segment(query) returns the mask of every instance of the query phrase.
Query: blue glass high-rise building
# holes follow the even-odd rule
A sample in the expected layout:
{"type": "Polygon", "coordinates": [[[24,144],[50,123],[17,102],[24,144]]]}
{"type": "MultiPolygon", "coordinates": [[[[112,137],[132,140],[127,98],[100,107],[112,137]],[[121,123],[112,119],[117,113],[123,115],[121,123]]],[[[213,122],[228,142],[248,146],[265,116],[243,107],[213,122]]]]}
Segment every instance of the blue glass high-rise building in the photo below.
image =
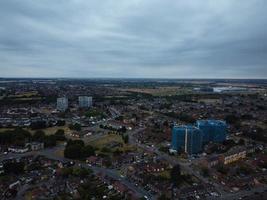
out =
{"type": "Polygon", "coordinates": [[[206,143],[210,141],[215,142],[222,142],[226,140],[227,130],[227,126],[226,122],[219,120],[199,120],[196,122],[196,126],[203,132],[203,142],[206,143]]]}
{"type": "Polygon", "coordinates": [[[202,151],[202,145],[203,135],[202,133],[197,127],[193,126],[174,126],[172,130],[172,135],[171,150],[178,151],[176,152],[182,151],[189,154],[194,154],[198,153],[202,151]]]}

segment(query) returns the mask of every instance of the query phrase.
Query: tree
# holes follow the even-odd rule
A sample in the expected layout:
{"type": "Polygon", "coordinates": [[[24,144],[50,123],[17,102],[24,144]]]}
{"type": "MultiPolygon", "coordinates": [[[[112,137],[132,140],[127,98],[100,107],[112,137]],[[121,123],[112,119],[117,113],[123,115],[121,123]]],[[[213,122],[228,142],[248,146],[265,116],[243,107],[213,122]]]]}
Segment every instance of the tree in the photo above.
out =
{"type": "Polygon", "coordinates": [[[113,153],[114,156],[119,156],[124,152],[122,150],[118,149],[116,149],[113,153]]]}
{"type": "Polygon", "coordinates": [[[9,174],[10,173],[16,174],[17,175],[23,173],[24,171],[25,164],[22,162],[8,162],[3,165],[3,166],[5,173],[9,174]]]}
{"type": "Polygon", "coordinates": [[[123,127],[119,129],[118,132],[123,133],[125,133],[127,130],[125,126],[121,126],[123,127]]]}
{"type": "Polygon", "coordinates": [[[167,120],[166,119],[163,123],[163,124],[165,127],[169,127],[169,124],[167,120]]]}
{"type": "Polygon", "coordinates": [[[78,167],[80,168],[76,167],[78,168],[73,168],[72,174],[75,176],[77,176],[83,178],[91,174],[93,172],[89,169],[84,168],[78,167]]]}
{"type": "Polygon", "coordinates": [[[161,151],[165,153],[168,153],[169,151],[169,147],[161,146],[159,147],[159,151],[161,151]]]}
{"type": "Polygon", "coordinates": [[[101,118],[105,117],[105,113],[102,112],[102,111],[95,109],[91,109],[87,112],[86,112],[85,116],[89,118],[92,117],[101,117],[101,118]]]}
{"type": "Polygon", "coordinates": [[[74,159],[78,159],[82,158],[82,152],[83,154],[82,149],[83,147],[81,145],[77,144],[72,144],[74,145],[70,145],[66,146],[66,147],[64,151],[64,156],[67,158],[74,159]]]}
{"type": "Polygon", "coordinates": [[[124,117],[121,115],[117,117],[116,116],[116,120],[121,121],[123,121],[124,117]]]}
{"type": "Polygon", "coordinates": [[[245,144],[245,140],[241,138],[240,140],[239,138],[238,144],[240,145],[244,145],[245,144]]]}
{"type": "Polygon", "coordinates": [[[112,166],[112,162],[110,157],[106,157],[103,161],[103,165],[107,167],[111,167],[112,166]]]}
{"type": "Polygon", "coordinates": [[[56,146],[57,140],[55,135],[48,135],[50,136],[45,136],[44,140],[43,140],[45,148],[46,147],[51,147],[56,146]]]}
{"type": "Polygon", "coordinates": [[[66,123],[65,120],[58,120],[56,125],[59,126],[65,126],[66,123]]]}
{"type": "Polygon", "coordinates": [[[25,140],[29,140],[32,136],[31,136],[30,132],[29,132],[25,130],[20,128],[17,128],[13,130],[8,130],[1,133],[0,136],[0,144],[22,144],[24,145],[25,140]]]}
{"type": "Polygon", "coordinates": [[[253,173],[253,169],[252,169],[249,167],[245,165],[241,165],[240,167],[239,165],[239,169],[238,167],[236,171],[238,174],[243,174],[247,176],[253,173]]]}
{"type": "Polygon", "coordinates": [[[81,131],[81,125],[78,123],[74,123],[76,124],[72,124],[68,127],[72,130],[81,131]]]}
{"type": "Polygon", "coordinates": [[[88,145],[84,147],[83,146],[82,153],[83,151],[82,155],[83,153],[83,157],[86,157],[84,158],[95,155],[95,150],[92,146],[88,145]]]}
{"type": "Polygon", "coordinates": [[[202,167],[204,168],[201,168],[203,176],[205,177],[209,176],[209,169],[206,167],[202,167]]]}
{"type": "Polygon", "coordinates": [[[171,182],[174,184],[172,185],[176,187],[179,185],[179,181],[180,183],[182,178],[181,176],[181,172],[180,165],[175,165],[172,169],[170,173],[171,182]]]}
{"type": "Polygon", "coordinates": [[[170,198],[167,198],[166,194],[162,194],[158,199],[159,200],[170,200],[170,198]]]}
{"type": "Polygon", "coordinates": [[[43,120],[39,121],[32,122],[30,126],[32,127],[30,128],[34,130],[39,129],[43,129],[47,127],[46,125],[46,121],[41,121],[43,120]]]}
{"type": "Polygon", "coordinates": [[[38,130],[39,131],[35,131],[35,133],[33,135],[32,139],[35,141],[39,141],[40,142],[44,140],[45,136],[45,135],[44,131],[38,130]]]}
{"type": "Polygon", "coordinates": [[[69,168],[62,168],[61,173],[61,174],[63,177],[67,177],[71,175],[72,175],[73,171],[73,168],[71,167],[67,167],[69,168]]]}
{"type": "Polygon", "coordinates": [[[187,123],[195,123],[196,120],[194,120],[196,119],[191,116],[185,113],[180,113],[182,114],[178,115],[179,120],[183,121],[187,123]]]}
{"type": "Polygon", "coordinates": [[[100,150],[105,153],[110,153],[111,151],[111,149],[107,147],[104,147],[100,150]]]}
{"type": "Polygon", "coordinates": [[[68,140],[67,145],[68,146],[76,144],[83,146],[85,145],[83,140],[68,140]]]}
{"type": "Polygon", "coordinates": [[[238,120],[239,122],[239,118],[235,115],[231,114],[227,115],[226,114],[225,121],[228,123],[233,124],[237,122],[238,120]]]}
{"type": "Polygon", "coordinates": [[[235,141],[231,139],[223,141],[223,145],[228,146],[230,148],[236,145],[235,141]]]}
{"type": "Polygon", "coordinates": [[[228,173],[228,167],[227,169],[224,165],[220,165],[217,167],[217,171],[225,175],[228,173]]]}
{"type": "Polygon", "coordinates": [[[122,138],[125,144],[127,144],[129,141],[129,137],[126,133],[126,135],[123,135],[122,138]]]}
{"type": "Polygon", "coordinates": [[[56,140],[61,141],[62,141],[66,140],[65,135],[65,131],[62,129],[58,129],[54,135],[55,135],[56,139],[56,140]]]}
{"type": "Polygon", "coordinates": [[[85,146],[84,142],[81,140],[69,140],[66,146],[64,151],[64,155],[66,158],[77,159],[84,159],[90,156],[95,155],[95,150],[93,146],[87,145],[85,146]]]}

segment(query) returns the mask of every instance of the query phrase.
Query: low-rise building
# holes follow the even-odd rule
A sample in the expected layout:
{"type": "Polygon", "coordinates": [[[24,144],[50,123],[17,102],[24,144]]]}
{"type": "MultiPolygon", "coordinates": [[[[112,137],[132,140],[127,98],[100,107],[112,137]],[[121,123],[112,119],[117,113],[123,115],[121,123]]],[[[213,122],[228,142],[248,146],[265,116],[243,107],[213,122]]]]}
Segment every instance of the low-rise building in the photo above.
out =
{"type": "Polygon", "coordinates": [[[8,150],[9,152],[16,153],[24,153],[28,151],[30,149],[27,147],[9,147],[8,150]]]}
{"type": "Polygon", "coordinates": [[[30,143],[26,143],[28,144],[24,145],[33,151],[37,151],[43,149],[44,149],[44,143],[40,142],[34,142],[30,143]]]}
{"type": "Polygon", "coordinates": [[[91,156],[86,159],[86,163],[97,166],[102,166],[103,164],[103,158],[102,158],[95,156],[91,156]]]}
{"type": "Polygon", "coordinates": [[[2,163],[0,163],[0,175],[3,174],[4,174],[4,167],[2,163]]]}
{"type": "Polygon", "coordinates": [[[224,156],[222,155],[217,155],[213,156],[206,158],[202,160],[200,160],[199,164],[205,167],[212,168],[210,167],[215,167],[215,166],[219,165],[219,164],[224,162],[224,156]]]}
{"type": "Polygon", "coordinates": [[[246,158],[246,149],[241,147],[237,147],[235,148],[234,148],[227,152],[224,156],[224,164],[226,165],[237,161],[242,159],[246,158]]]}

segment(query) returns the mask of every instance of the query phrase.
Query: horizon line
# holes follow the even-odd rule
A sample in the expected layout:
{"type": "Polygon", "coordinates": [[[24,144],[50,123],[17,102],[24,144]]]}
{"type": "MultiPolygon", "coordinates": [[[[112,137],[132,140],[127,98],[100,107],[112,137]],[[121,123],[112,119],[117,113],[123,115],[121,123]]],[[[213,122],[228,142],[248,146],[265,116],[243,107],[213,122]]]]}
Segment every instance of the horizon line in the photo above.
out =
{"type": "Polygon", "coordinates": [[[267,80],[267,76],[266,78],[236,78],[232,77],[216,78],[209,77],[207,78],[196,78],[192,77],[188,78],[183,78],[179,77],[175,78],[157,77],[119,77],[25,77],[13,76],[15,77],[9,76],[11,77],[0,77],[0,79],[155,79],[172,80],[176,80],[174,79],[183,80],[267,80]]]}

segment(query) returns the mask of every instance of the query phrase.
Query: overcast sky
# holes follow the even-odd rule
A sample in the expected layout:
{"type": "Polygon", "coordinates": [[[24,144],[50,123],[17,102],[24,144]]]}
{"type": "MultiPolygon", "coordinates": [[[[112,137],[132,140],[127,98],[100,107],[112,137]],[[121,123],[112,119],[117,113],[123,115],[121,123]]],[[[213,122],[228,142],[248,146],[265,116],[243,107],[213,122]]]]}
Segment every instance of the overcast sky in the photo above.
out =
{"type": "Polygon", "coordinates": [[[0,0],[0,77],[136,77],[159,78],[267,78],[267,0],[112,0],[0,0]]]}

